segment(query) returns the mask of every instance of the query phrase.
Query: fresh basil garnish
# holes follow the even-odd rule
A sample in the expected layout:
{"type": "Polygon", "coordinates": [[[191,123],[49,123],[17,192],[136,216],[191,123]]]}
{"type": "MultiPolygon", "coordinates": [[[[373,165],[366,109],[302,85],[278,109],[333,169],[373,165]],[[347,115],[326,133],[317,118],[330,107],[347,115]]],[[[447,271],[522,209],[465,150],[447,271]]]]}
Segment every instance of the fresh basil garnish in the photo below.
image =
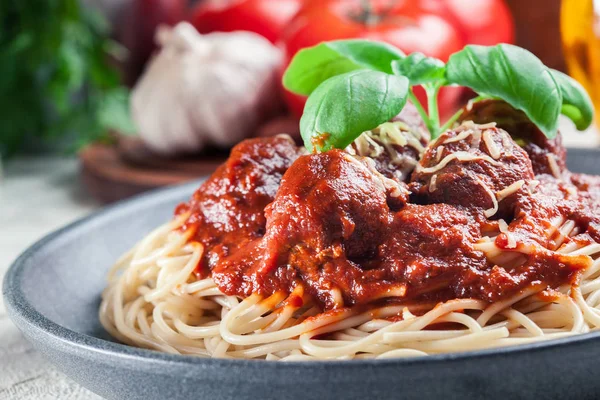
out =
{"type": "Polygon", "coordinates": [[[330,78],[324,82],[312,93],[307,102],[300,124],[300,130],[305,145],[308,150],[325,151],[334,148],[343,149],[353,142],[361,133],[377,126],[391,119],[401,111],[407,100],[409,82],[407,78],[392,75],[377,71],[359,70],[335,76],[330,78]]]}
{"type": "Polygon", "coordinates": [[[578,130],[583,130],[590,126],[593,120],[594,111],[592,102],[590,97],[581,84],[572,78],[562,72],[550,69],[550,71],[562,94],[562,107],[561,112],[572,120],[575,124],[578,130]]]}
{"type": "Polygon", "coordinates": [[[412,85],[416,85],[432,83],[437,83],[444,79],[446,69],[444,62],[436,58],[428,57],[421,53],[412,53],[401,59],[392,61],[392,69],[394,74],[407,77],[412,85]]]}
{"type": "Polygon", "coordinates": [[[366,40],[352,39],[354,40],[341,40],[322,43],[316,46],[304,49],[297,53],[288,67],[283,77],[283,85],[289,90],[299,94],[308,95],[327,79],[334,76],[359,69],[368,69],[392,74],[391,62],[404,56],[403,52],[388,44],[366,40]]]}
{"type": "Polygon", "coordinates": [[[408,96],[421,115],[433,138],[459,118],[461,111],[450,118],[441,128],[437,108],[437,96],[441,87],[450,84],[457,84],[471,88],[483,98],[490,97],[501,99],[521,110],[551,139],[557,133],[558,117],[561,112],[573,120],[579,130],[587,128],[593,120],[593,107],[589,97],[581,85],[566,75],[548,68],[533,54],[521,48],[505,44],[494,46],[468,46],[451,56],[447,64],[419,53],[405,55],[399,50],[387,44],[366,40],[339,40],[325,43],[301,51],[294,57],[284,76],[284,86],[295,93],[310,95],[300,124],[303,140],[309,150],[324,151],[333,148],[345,148],[363,132],[391,119],[401,111],[408,96]],[[422,84],[428,97],[428,113],[417,99],[411,87],[422,84]]]}
{"type": "Polygon", "coordinates": [[[448,82],[468,87],[481,94],[500,98],[516,108],[521,110],[550,138],[556,135],[558,120],[562,104],[561,94],[550,72],[538,58],[528,51],[516,46],[503,44],[492,47],[482,46],[466,46],[463,50],[453,54],[448,61],[446,75],[448,82]]]}

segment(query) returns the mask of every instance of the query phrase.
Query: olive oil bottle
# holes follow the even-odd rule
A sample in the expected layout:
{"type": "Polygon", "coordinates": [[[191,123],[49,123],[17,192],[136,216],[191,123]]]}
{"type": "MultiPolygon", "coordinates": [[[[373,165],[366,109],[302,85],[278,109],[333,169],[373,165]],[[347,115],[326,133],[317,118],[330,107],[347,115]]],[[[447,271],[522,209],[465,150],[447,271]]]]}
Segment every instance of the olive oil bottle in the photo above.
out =
{"type": "Polygon", "coordinates": [[[564,54],[569,74],[583,85],[591,96],[595,106],[597,124],[600,120],[598,117],[600,108],[600,0],[563,0],[561,7],[561,23],[560,23],[564,54]]]}

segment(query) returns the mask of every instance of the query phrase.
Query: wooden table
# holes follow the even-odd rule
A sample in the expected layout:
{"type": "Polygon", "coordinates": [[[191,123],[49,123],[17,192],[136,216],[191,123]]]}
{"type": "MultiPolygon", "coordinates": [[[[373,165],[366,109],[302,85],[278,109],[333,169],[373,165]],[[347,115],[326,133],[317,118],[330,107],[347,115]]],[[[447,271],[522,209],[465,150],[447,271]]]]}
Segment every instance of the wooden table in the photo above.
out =
{"type": "MultiPolygon", "coordinates": [[[[0,281],[11,262],[31,243],[47,233],[91,212],[100,206],[83,191],[79,181],[77,160],[54,157],[27,157],[8,162],[4,167],[4,177],[0,184],[0,281]]],[[[59,372],[42,357],[23,337],[7,316],[3,301],[0,296],[0,399],[21,400],[28,399],[95,400],[101,398],[83,388],[59,372]]]]}

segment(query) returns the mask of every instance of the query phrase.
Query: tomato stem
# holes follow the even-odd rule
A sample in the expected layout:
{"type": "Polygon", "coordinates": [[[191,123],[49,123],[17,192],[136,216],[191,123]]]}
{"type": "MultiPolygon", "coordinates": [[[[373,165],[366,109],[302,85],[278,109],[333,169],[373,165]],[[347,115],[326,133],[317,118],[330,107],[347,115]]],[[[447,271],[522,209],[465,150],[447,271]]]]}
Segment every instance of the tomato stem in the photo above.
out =
{"type": "Polygon", "coordinates": [[[379,20],[379,16],[374,13],[372,5],[370,0],[361,0],[360,2],[361,8],[360,12],[355,17],[357,21],[366,25],[373,25],[377,24],[379,20]]]}

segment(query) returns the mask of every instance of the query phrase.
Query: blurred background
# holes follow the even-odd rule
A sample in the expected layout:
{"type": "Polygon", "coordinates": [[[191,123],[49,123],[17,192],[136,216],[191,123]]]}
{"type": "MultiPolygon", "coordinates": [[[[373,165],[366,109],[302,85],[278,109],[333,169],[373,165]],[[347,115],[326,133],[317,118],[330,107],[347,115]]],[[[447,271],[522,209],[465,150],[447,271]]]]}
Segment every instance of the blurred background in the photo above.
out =
{"type": "MultiPolygon", "coordinates": [[[[0,186],[4,217],[26,198],[39,199],[54,191],[71,210],[84,203],[86,210],[157,187],[180,183],[209,173],[226,158],[230,146],[247,137],[270,135],[284,132],[298,138],[298,120],[306,98],[288,93],[280,84],[282,72],[297,51],[325,40],[356,37],[384,40],[407,52],[418,51],[444,60],[467,44],[515,43],[532,51],[549,66],[569,73],[585,86],[596,102],[598,96],[600,29],[597,18],[600,2],[596,0],[140,0],[3,0],[0,5],[0,153],[4,179],[0,186]],[[35,188],[35,182],[44,187],[56,171],[71,171],[70,175],[59,177],[43,191],[35,188]],[[60,191],[60,183],[69,185],[67,190],[60,191]]],[[[596,128],[577,134],[568,121],[560,122],[567,146],[597,146],[599,139],[596,128]]],[[[439,99],[442,114],[448,116],[473,95],[463,88],[445,88],[439,99]]]]}
{"type": "MultiPolygon", "coordinates": [[[[467,44],[515,43],[532,51],[548,66],[570,73],[584,85],[595,100],[600,30],[596,12],[600,2],[593,0],[121,0],[4,0],[0,6],[0,151],[7,181],[14,167],[19,172],[19,160],[34,158],[24,164],[41,162],[43,157],[77,164],[79,193],[106,204],[155,187],[179,183],[209,173],[225,158],[230,147],[244,138],[286,132],[298,138],[298,122],[305,100],[284,90],[280,84],[281,73],[297,51],[325,40],[355,37],[385,40],[407,52],[418,51],[444,60],[467,44]]],[[[472,93],[460,88],[445,88],[440,97],[440,110],[446,117],[468,100],[472,93]]],[[[571,134],[573,128],[565,121],[561,126],[568,145],[593,146],[599,143],[595,128],[583,134],[571,134]]]]}

